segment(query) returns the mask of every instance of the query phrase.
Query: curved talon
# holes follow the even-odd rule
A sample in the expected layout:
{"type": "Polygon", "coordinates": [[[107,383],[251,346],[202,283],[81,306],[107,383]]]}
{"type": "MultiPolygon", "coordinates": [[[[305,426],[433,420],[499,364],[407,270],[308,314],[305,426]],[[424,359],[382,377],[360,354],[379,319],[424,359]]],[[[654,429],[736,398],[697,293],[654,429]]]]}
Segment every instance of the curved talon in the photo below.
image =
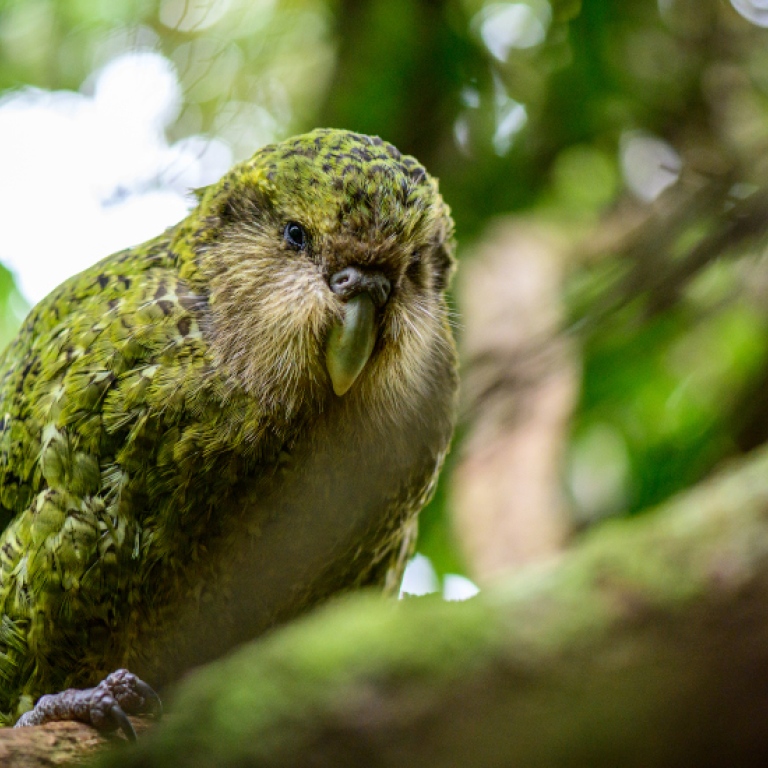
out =
{"type": "Polygon", "coordinates": [[[134,715],[148,713],[157,719],[162,717],[163,709],[160,697],[149,685],[132,673],[125,669],[119,669],[107,676],[103,684],[126,713],[134,715]]]}
{"type": "Polygon", "coordinates": [[[146,706],[141,709],[147,712],[154,718],[160,720],[163,716],[163,706],[160,698],[153,688],[139,678],[135,678],[135,689],[144,700],[146,706]]]}
{"type": "Polygon", "coordinates": [[[128,717],[117,702],[114,702],[109,710],[109,716],[113,721],[119,731],[120,729],[129,741],[136,741],[137,737],[136,733],[128,717]]]}

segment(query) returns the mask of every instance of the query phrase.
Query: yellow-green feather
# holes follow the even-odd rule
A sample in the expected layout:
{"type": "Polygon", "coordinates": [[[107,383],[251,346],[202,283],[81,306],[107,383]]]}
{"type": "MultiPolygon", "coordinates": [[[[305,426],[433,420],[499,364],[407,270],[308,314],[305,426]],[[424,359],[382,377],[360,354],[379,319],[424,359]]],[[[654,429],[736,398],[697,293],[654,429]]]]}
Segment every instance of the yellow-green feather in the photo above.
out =
{"type": "Polygon", "coordinates": [[[200,194],[200,203],[183,222],[152,241],[111,256],[64,283],[31,312],[20,333],[0,359],[0,721],[10,724],[43,693],[90,684],[124,664],[153,683],[175,677],[185,668],[340,590],[371,582],[396,587],[415,534],[415,516],[430,494],[451,434],[456,362],[442,293],[450,264],[451,220],[434,182],[417,162],[378,139],[338,131],[319,131],[263,149],[200,194]],[[323,362],[324,337],[340,310],[324,281],[329,273],[350,262],[382,265],[401,277],[402,289],[382,320],[381,341],[360,381],[341,402],[333,393],[323,362]],[[312,232],[314,252],[305,256],[285,252],[278,224],[287,220],[301,220],[312,232]],[[353,479],[368,466],[370,486],[356,487],[353,479]]]}

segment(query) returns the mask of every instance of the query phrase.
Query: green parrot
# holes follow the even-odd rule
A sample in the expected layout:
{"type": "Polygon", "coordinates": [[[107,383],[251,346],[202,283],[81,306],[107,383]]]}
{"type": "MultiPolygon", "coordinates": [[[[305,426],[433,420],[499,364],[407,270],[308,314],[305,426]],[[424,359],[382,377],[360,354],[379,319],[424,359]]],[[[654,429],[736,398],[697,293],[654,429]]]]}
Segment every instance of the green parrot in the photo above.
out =
{"type": "Polygon", "coordinates": [[[372,584],[395,594],[415,542],[417,514],[433,491],[453,429],[457,382],[456,357],[445,293],[453,268],[453,224],[436,182],[416,160],[376,137],[323,128],[264,148],[198,194],[198,204],[185,219],[153,240],[110,256],[64,283],[30,312],[19,334],[0,359],[0,724],[30,725],[57,719],[80,719],[102,728],[132,730],[125,714],[157,706],[154,688],[340,592],[372,584]]]}

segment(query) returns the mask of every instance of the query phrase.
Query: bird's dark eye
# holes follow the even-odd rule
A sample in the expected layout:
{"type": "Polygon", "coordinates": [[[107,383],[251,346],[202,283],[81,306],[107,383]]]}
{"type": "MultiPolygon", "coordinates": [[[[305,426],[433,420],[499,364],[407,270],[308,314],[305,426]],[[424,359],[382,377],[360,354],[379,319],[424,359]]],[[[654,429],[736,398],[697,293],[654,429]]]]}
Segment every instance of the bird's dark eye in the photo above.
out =
{"type": "Polygon", "coordinates": [[[285,226],[283,234],[286,241],[291,247],[297,250],[303,250],[307,247],[308,238],[306,232],[302,226],[295,222],[288,222],[285,226]]]}

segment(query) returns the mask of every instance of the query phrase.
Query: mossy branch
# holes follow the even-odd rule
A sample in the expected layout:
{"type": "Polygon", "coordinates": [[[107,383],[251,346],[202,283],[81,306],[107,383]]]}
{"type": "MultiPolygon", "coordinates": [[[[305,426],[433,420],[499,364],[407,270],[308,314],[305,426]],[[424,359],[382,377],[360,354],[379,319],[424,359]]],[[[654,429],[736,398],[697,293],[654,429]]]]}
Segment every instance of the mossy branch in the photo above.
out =
{"type": "Polygon", "coordinates": [[[528,571],[461,605],[428,598],[388,603],[373,595],[358,596],[328,607],[197,673],[180,687],[169,721],[133,749],[112,752],[103,766],[421,766],[659,766],[752,764],[768,754],[768,453],[765,449],[746,462],[641,518],[606,524],[557,562],[528,571]]]}
{"type": "MultiPolygon", "coordinates": [[[[179,689],[166,722],[132,748],[113,749],[101,759],[104,766],[421,766],[624,766],[745,765],[768,756],[768,450],[643,517],[603,525],[556,562],[530,570],[461,605],[424,597],[393,604],[371,594],[340,601],[192,675],[179,689]]],[[[67,724],[20,731],[0,730],[0,750],[4,766],[32,764],[12,760],[23,741],[49,739],[52,731],[88,733],[86,726],[67,724]]],[[[34,765],[61,764],[58,744],[49,741],[50,761],[34,765]]],[[[75,747],[74,754],[89,755],[97,741],[75,747]]]]}

